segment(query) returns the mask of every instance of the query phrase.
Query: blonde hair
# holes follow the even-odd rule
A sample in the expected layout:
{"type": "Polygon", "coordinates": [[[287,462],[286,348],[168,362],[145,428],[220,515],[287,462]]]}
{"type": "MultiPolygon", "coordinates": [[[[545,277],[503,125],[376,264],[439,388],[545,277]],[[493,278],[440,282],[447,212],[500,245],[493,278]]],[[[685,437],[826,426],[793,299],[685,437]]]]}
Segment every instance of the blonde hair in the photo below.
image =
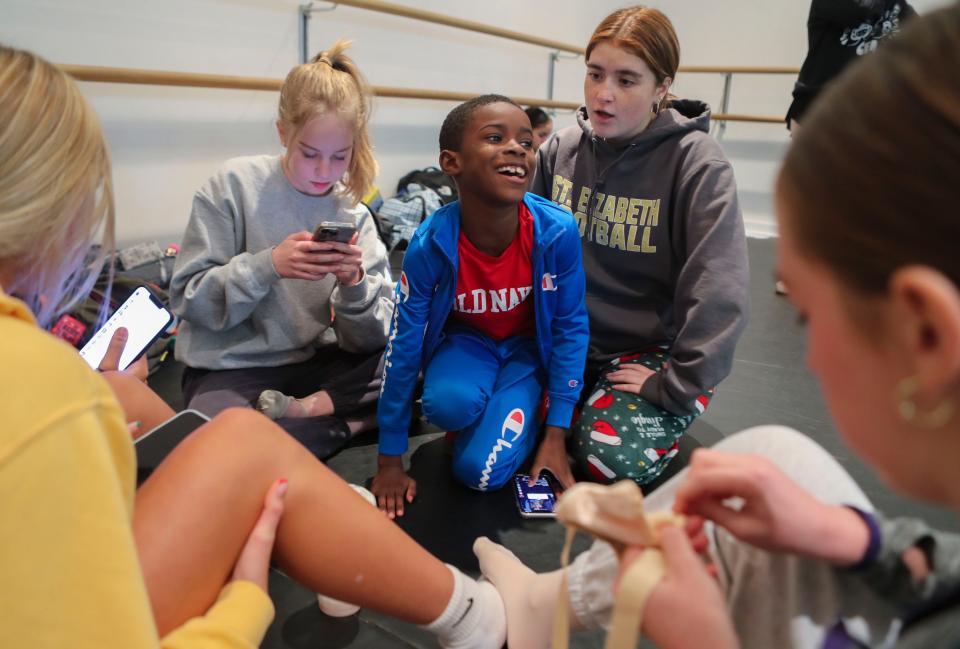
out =
{"type": "Polygon", "coordinates": [[[72,79],[54,65],[28,52],[0,46],[0,265],[14,279],[4,289],[28,302],[42,326],[88,293],[108,253],[114,248],[114,208],[109,155],[99,121],[72,79]],[[99,254],[86,268],[82,265],[101,227],[103,232],[99,254]]]}
{"type": "Polygon", "coordinates": [[[343,180],[347,195],[357,202],[361,201],[377,174],[377,164],[374,157],[368,129],[371,107],[371,93],[369,87],[352,59],[344,54],[351,42],[340,39],[329,49],[318,54],[311,62],[294,67],[288,74],[281,89],[279,105],[279,118],[287,133],[288,142],[292,141],[303,127],[312,119],[333,112],[353,125],[354,138],[351,162],[343,180]]]}

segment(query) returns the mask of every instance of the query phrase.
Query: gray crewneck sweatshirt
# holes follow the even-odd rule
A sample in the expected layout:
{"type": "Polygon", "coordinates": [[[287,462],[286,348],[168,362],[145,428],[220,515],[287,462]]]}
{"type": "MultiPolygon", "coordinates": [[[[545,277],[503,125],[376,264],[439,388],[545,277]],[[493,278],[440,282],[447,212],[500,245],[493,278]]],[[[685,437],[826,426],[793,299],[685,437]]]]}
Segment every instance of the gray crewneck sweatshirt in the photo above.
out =
{"type": "Polygon", "coordinates": [[[661,112],[644,131],[619,149],[594,134],[583,107],[578,114],[579,125],[560,130],[540,148],[532,191],[570,209],[580,226],[587,285],[586,298],[590,319],[591,338],[588,359],[598,363],[656,346],[671,347],[669,367],[644,383],[640,396],[677,414],[693,413],[695,397],[714,387],[730,373],[735,345],[745,326],[749,307],[749,274],[745,235],[732,168],[717,142],[708,134],[709,108],[701,102],[676,101],[674,107],[661,112]]]}
{"type": "Polygon", "coordinates": [[[308,360],[321,345],[336,344],[351,352],[372,352],[385,347],[392,308],[392,287],[386,251],[377,234],[372,215],[363,204],[354,204],[342,195],[340,184],[326,197],[307,196],[293,188],[284,175],[280,156],[257,156],[231,159],[197,192],[171,282],[171,300],[174,311],[181,317],[175,356],[190,367],[219,370],[284,365],[308,360]],[[353,287],[340,286],[332,274],[315,281],[281,278],[272,264],[272,249],[292,233],[314,230],[321,221],[355,222],[359,232],[358,244],[363,250],[364,279],[353,287]]]}

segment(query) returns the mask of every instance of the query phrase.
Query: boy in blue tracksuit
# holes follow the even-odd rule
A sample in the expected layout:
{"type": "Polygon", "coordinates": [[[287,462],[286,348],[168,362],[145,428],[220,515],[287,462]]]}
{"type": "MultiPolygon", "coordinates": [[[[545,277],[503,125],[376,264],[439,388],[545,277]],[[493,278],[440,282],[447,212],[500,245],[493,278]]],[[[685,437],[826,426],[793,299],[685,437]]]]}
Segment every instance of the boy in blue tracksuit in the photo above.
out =
{"type": "MultiPolygon", "coordinates": [[[[457,432],[453,450],[454,475],[466,485],[481,490],[501,488],[534,450],[541,423],[545,423],[545,435],[564,436],[580,393],[588,341],[588,319],[584,301],[585,284],[578,227],[568,211],[525,191],[536,166],[532,130],[523,109],[504,96],[486,95],[461,104],[446,117],[440,135],[440,167],[457,181],[460,200],[435,212],[417,231],[405,255],[387,349],[378,413],[380,436],[378,471],[371,486],[380,507],[392,517],[403,514],[404,502],[412,501],[417,486],[403,469],[401,456],[407,449],[413,396],[419,373],[424,372],[423,414],[442,429],[457,432]],[[540,407],[547,392],[545,420],[540,407]]],[[[538,456],[534,469],[547,468],[560,459],[538,456]]]]}

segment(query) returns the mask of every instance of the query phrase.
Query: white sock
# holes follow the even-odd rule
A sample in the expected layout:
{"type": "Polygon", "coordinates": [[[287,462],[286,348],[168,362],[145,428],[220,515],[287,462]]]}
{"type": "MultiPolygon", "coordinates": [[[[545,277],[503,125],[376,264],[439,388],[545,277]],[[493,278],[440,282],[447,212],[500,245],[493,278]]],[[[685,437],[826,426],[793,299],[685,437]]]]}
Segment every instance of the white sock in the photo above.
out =
{"type": "MultiPolygon", "coordinates": [[[[482,574],[494,584],[503,599],[507,617],[507,637],[509,649],[547,649],[550,644],[555,613],[564,571],[558,570],[541,574],[536,573],[527,567],[508,549],[481,536],[474,543],[474,553],[478,557],[482,574]]],[[[570,619],[573,629],[583,628],[571,611],[570,619]]]]}
{"type": "Polygon", "coordinates": [[[500,595],[491,583],[484,581],[479,582],[466,576],[453,566],[446,564],[454,576],[454,589],[446,608],[437,619],[423,627],[436,634],[440,645],[445,649],[501,649],[506,638],[506,620],[503,602],[500,595]]]}

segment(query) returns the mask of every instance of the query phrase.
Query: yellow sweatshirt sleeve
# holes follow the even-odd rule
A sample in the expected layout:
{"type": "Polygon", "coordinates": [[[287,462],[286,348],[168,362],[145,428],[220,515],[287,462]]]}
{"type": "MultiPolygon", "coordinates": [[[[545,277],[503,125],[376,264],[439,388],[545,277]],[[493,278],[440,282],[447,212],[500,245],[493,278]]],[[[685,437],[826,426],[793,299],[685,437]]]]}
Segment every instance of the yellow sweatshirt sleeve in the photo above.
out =
{"type": "Polygon", "coordinates": [[[246,649],[258,646],[274,616],[274,609],[270,598],[259,586],[247,581],[236,581],[229,584],[222,590],[217,601],[204,616],[192,619],[163,638],[161,643],[162,649],[214,649],[227,648],[246,649]]]}

